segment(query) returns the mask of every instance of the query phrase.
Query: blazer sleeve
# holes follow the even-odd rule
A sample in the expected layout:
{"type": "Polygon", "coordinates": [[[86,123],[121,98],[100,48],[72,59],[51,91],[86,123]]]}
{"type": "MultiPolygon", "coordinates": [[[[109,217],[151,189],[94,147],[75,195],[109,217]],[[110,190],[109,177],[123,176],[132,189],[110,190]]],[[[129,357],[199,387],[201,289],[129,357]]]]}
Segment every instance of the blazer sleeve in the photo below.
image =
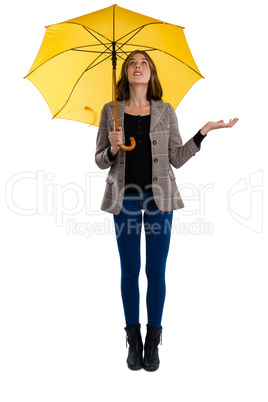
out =
{"type": "Polygon", "coordinates": [[[108,150],[110,146],[109,137],[108,139],[109,132],[108,117],[107,112],[107,108],[104,106],[101,113],[99,128],[97,135],[96,143],[95,162],[100,169],[104,169],[108,168],[113,164],[116,159],[117,158],[109,158],[109,154],[108,150]]]}
{"type": "Polygon", "coordinates": [[[169,144],[168,143],[169,160],[170,164],[174,166],[175,168],[179,168],[185,164],[192,156],[201,149],[201,143],[199,147],[198,147],[195,142],[193,137],[189,140],[183,145],[181,137],[179,130],[177,117],[172,105],[169,104],[170,129],[169,144]]]}

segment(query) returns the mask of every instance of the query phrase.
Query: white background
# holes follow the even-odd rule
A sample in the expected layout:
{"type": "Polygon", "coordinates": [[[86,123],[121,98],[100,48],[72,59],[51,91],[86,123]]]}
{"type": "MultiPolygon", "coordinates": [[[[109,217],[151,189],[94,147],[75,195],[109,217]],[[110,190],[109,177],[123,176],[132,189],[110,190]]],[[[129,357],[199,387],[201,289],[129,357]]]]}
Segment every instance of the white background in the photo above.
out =
{"type": "MultiPolygon", "coordinates": [[[[26,0],[2,4],[1,33],[1,277],[0,285],[1,397],[2,402],[37,402],[127,400],[179,400],[183,402],[250,401],[267,402],[268,347],[267,308],[267,226],[263,209],[265,201],[267,126],[267,45],[266,8],[264,2],[195,0],[175,2],[171,0],[163,2],[137,0],[132,2],[122,0],[118,5],[146,15],[185,27],[185,35],[196,62],[205,79],[198,81],[181,102],[177,110],[181,134],[184,142],[193,136],[207,121],[240,117],[235,128],[212,131],[203,141],[201,151],[179,170],[175,170],[178,185],[182,192],[185,208],[174,212],[173,219],[177,229],[172,235],[167,265],[167,294],[163,320],[163,344],[160,348],[161,366],[156,373],[132,372],[127,368],[123,311],[120,292],[120,264],[111,214],[100,211],[107,171],[100,171],[94,161],[97,128],[81,123],[52,119],[48,106],[35,87],[23,78],[30,69],[45,33],[45,26],[95,11],[111,5],[108,1],[92,2],[81,0],[75,2],[57,1],[34,2],[26,0]],[[93,214],[80,206],[84,198],[93,214]],[[26,209],[38,208],[34,214],[26,215],[26,209]],[[202,197],[202,187],[208,189],[202,197]],[[91,224],[91,232],[84,231],[91,224]]],[[[144,335],[146,321],[145,295],[146,289],[144,235],[143,231],[141,278],[141,322],[144,335]]]]}

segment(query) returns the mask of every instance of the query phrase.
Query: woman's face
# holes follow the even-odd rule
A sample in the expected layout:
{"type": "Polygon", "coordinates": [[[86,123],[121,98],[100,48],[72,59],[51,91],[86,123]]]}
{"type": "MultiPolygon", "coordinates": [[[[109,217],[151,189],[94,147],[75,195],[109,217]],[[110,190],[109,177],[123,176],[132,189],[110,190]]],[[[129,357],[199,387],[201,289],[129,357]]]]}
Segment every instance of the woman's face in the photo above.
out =
{"type": "Polygon", "coordinates": [[[130,85],[133,84],[148,84],[150,79],[151,75],[150,67],[148,62],[144,55],[140,53],[136,53],[129,59],[127,69],[128,81],[130,85]]]}

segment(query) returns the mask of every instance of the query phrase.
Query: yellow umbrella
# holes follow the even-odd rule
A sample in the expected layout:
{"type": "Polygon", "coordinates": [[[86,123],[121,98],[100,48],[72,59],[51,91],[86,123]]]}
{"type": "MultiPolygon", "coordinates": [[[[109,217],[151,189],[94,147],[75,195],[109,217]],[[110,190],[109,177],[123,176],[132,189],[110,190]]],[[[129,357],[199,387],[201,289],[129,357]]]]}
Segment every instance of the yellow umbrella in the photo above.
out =
{"type": "Polygon", "coordinates": [[[138,49],[149,52],[156,65],[158,74],[163,90],[163,100],[171,104],[176,109],[180,101],[196,81],[203,78],[194,60],[186,40],[182,27],[168,23],[113,5],[98,11],[56,24],[47,26],[44,38],[35,60],[29,72],[25,78],[29,79],[38,89],[48,104],[53,117],[73,120],[87,123],[91,125],[98,126],[103,105],[112,99],[116,102],[116,85],[117,75],[126,57],[134,50],[138,49]]]}

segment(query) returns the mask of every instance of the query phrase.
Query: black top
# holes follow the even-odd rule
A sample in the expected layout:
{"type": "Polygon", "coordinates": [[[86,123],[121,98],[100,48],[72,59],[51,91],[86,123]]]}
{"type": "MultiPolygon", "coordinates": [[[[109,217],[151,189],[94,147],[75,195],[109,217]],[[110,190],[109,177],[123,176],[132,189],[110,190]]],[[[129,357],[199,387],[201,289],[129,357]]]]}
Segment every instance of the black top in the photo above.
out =
{"type": "MultiPolygon", "coordinates": [[[[125,193],[140,193],[140,188],[142,192],[148,192],[152,191],[152,164],[151,143],[149,135],[150,129],[150,115],[142,116],[135,116],[125,113],[124,118],[125,146],[131,145],[130,142],[129,137],[134,137],[136,142],[136,146],[132,151],[126,152],[125,179],[125,193]]],[[[199,147],[205,136],[201,135],[200,130],[193,138],[197,147],[199,147]]],[[[111,152],[111,145],[108,149],[108,156],[110,161],[115,161],[117,154],[113,155],[111,152]]]]}

